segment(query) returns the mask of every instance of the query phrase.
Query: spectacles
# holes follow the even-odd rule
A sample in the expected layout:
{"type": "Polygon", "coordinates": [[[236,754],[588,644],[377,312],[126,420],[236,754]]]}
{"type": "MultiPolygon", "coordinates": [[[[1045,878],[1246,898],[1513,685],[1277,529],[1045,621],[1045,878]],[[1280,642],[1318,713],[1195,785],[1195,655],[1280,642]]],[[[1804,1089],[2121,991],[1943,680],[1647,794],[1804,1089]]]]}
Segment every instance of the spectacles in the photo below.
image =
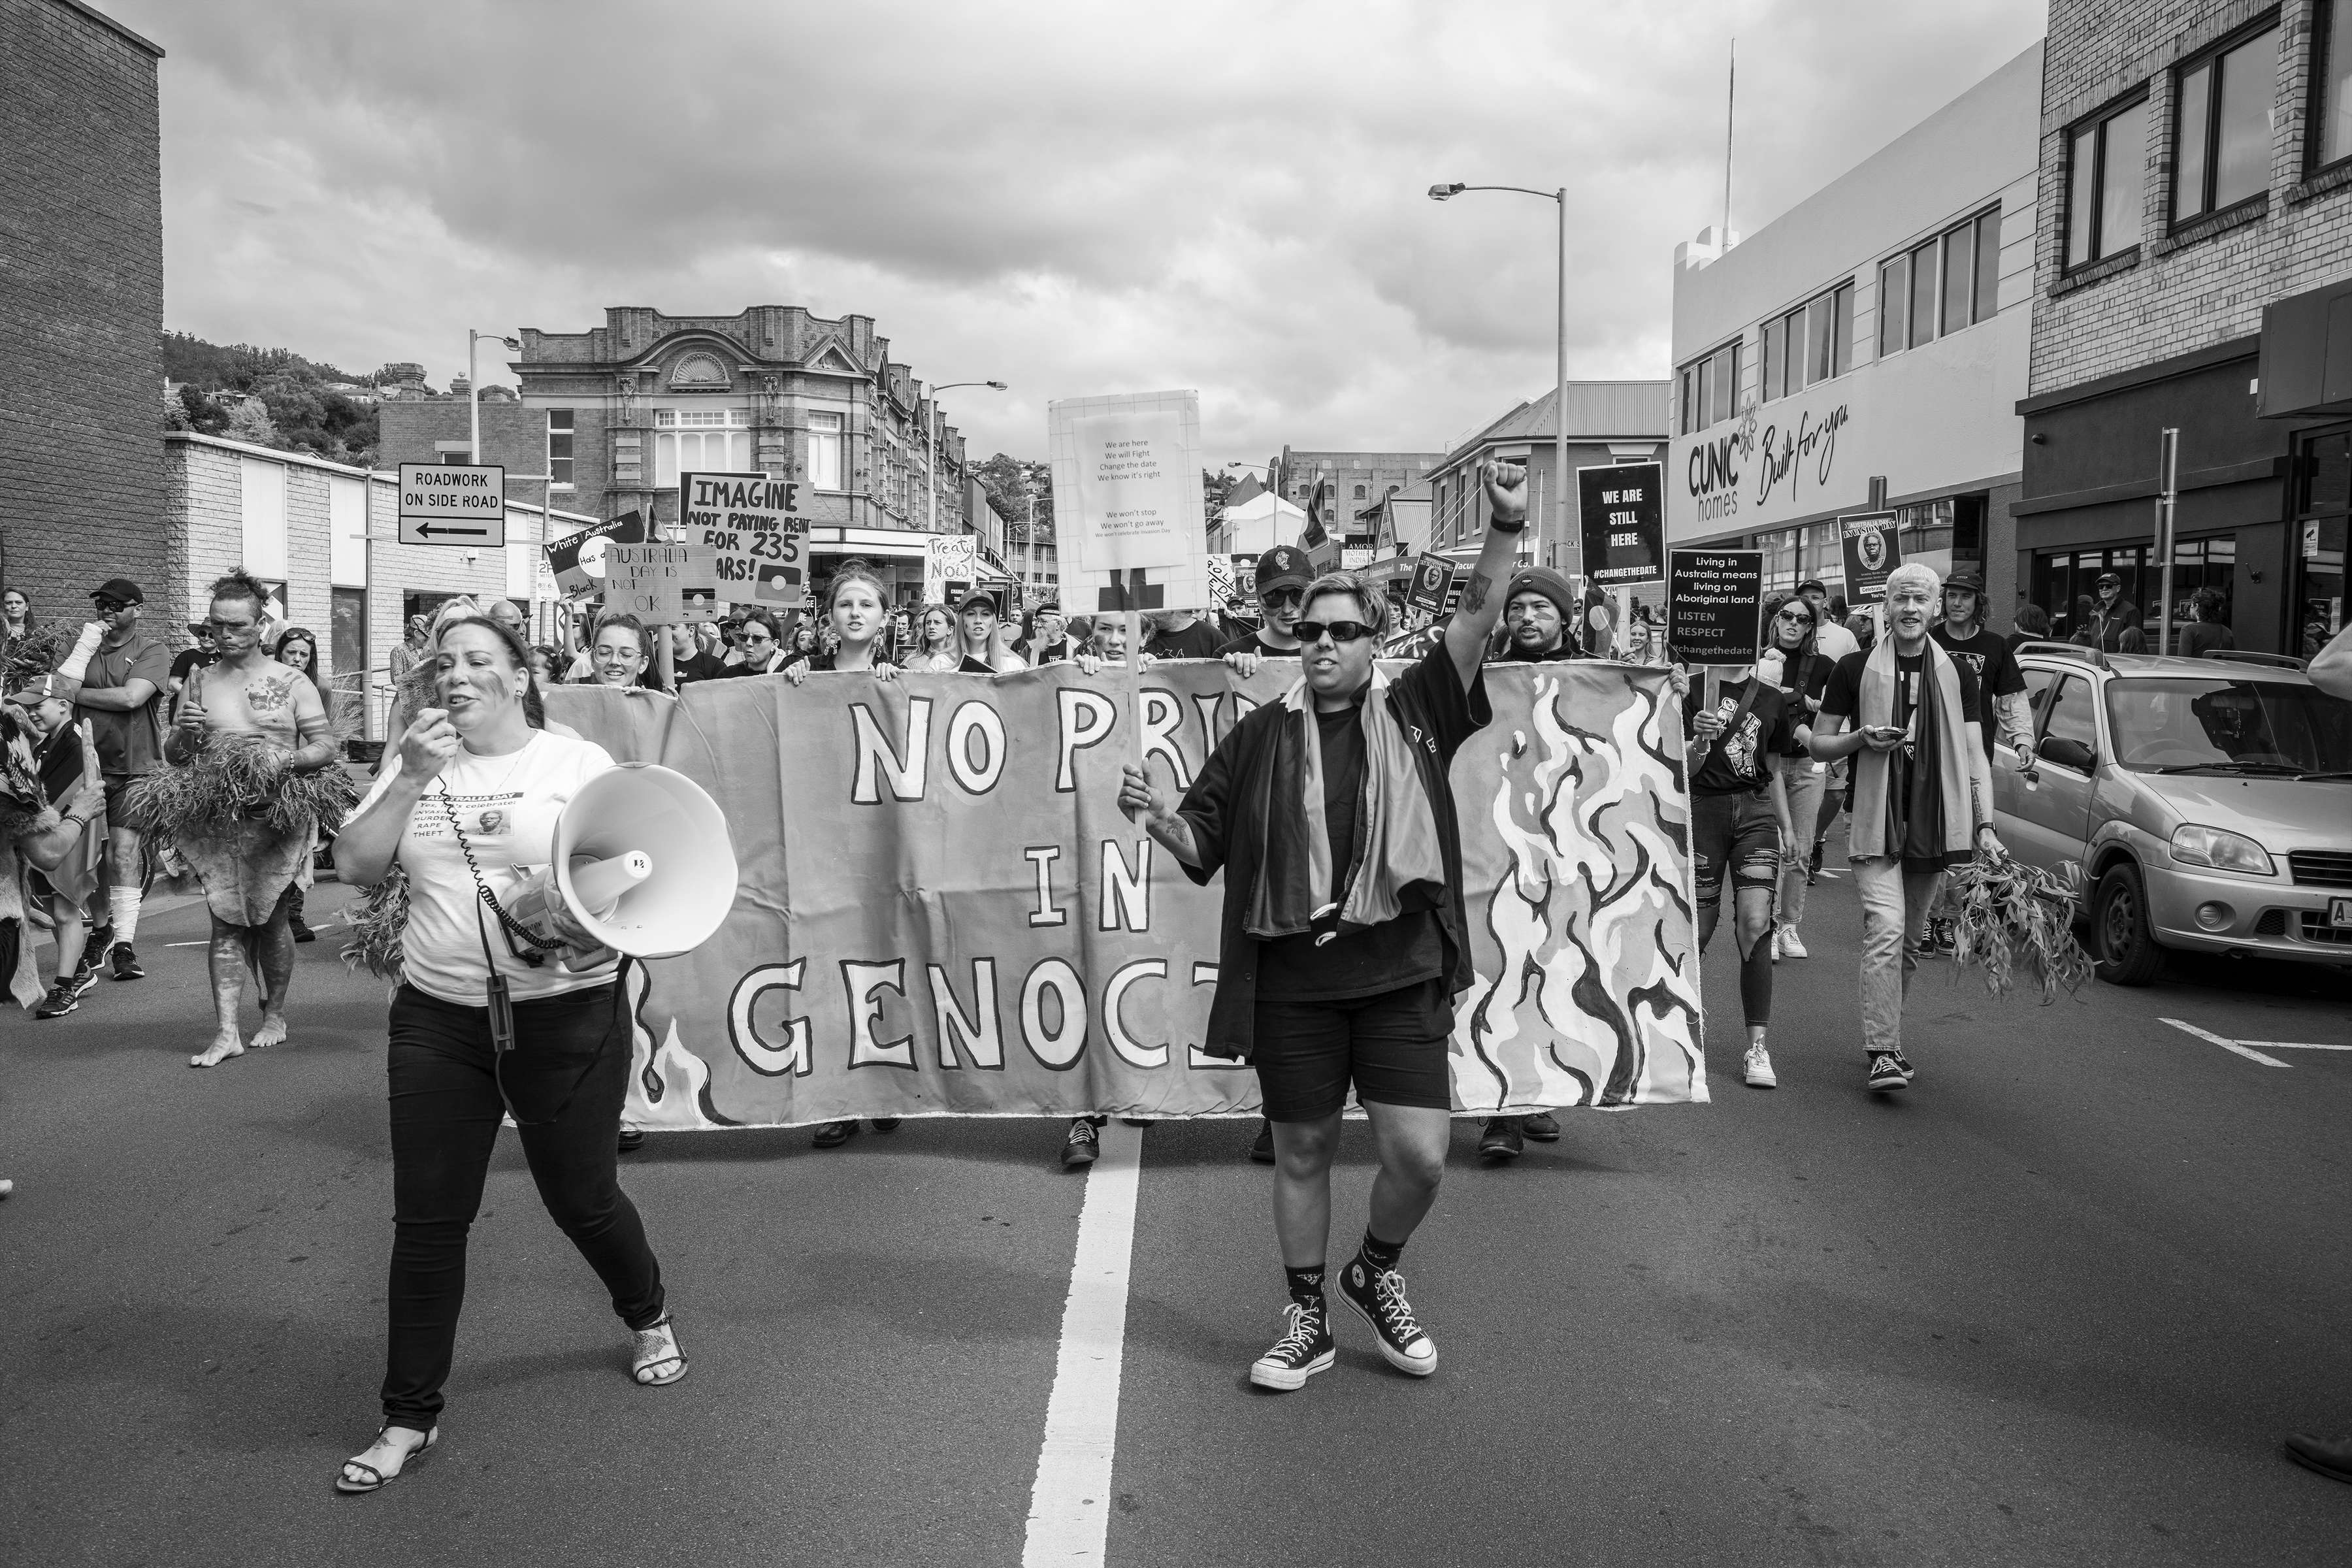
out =
{"type": "Polygon", "coordinates": [[[1286,605],[1295,606],[1303,603],[1304,590],[1299,588],[1278,588],[1262,592],[1259,595],[1261,603],[1267,608],[1280,608],[1286,605]]]}
{"type": "Polygon", "coordinates": [[[124,608],[128,607],[124,603],[109,598],[100,597],[95,600],[95,607],[100,614],[109,615],[116,613],[124,608]]]}
{"type": "Polygon", "coordinates": [[[1814,620],[1813,616],[1801,610],[1788,607],[1778,614],[1777,619],[1802,625],[1811,625],[1814,620]]]}
{"type": "Polygon", "coordinates": [[[1312,644],[1319,641],[1328,634],[1334,644],[1349,644],[1371,635],[1372,628],[1361,623],[1349,620],[1339,620],[1328,623],[1300,621],[1294,626],[1294,635],[1304,644],[1312,644]]]}
{"type": "Polygon", "coordinates": [[[749,645],[758,645],[772,643],[774,639],[764,632],[754,634],[746,634],[740,639],[749,645]]]}

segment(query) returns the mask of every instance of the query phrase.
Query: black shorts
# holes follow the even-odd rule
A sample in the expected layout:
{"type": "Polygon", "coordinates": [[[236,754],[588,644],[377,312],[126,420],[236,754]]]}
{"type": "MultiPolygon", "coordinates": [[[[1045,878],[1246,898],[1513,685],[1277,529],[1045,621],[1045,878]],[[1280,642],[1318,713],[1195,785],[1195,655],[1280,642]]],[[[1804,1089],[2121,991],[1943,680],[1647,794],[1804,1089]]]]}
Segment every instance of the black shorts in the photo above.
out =
{"type": "Polygon", "coordinates": [[[1259,1079],[1264,1112],[1271,1121],[1318,1121],[1341,1112],[1351,1081],[1361,1102],[1452,1110],[1448,1043],[1453,1028],[1452,1006],[1443,978],[1435,979],[1358,999],[1287,1002],[1259,996],[1255,1008],[1253,1064],[1259,1079]]]}
{"type": "Polygon", "coordinates": [[[1781,864],[1778,823],[1769,794],[1756,793],[1694,795],[1692,802],[1692,856],[1697,901],[1702,907],[1718,904],[1724,874],[1730,872],[1736,889],[1752,888],[1769,891],[1776,887],[1781,864]]]}
{"type": "Polygon", "coordinates": [[[122,823],[124,819],[122,803],[124,794],[142,775],[107,773],[101,775],[101,784],[105,800],[110,826],[122,823]]]}

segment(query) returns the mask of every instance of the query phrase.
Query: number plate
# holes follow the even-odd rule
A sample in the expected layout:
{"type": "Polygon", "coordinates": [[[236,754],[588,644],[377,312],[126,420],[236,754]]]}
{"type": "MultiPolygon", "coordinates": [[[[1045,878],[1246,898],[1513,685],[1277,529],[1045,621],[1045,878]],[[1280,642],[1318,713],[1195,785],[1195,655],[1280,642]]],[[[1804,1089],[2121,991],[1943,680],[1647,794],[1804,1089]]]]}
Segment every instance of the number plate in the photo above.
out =
{"type": "Polygon", "coordinates": [[[2336,897],[2329,900],[2329,920],[2331,927],[2339,930],[2352,929],[2352,898],[2336,897]]]}

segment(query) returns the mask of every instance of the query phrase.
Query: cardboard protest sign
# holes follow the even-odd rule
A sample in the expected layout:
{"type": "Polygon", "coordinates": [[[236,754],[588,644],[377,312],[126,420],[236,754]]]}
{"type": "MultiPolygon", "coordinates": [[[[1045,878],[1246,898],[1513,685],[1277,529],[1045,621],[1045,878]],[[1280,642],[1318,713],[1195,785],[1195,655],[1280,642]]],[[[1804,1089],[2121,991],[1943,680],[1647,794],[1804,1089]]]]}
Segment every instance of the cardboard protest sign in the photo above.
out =
{"type": "Polygon", "coordinates": [[[970,587],[979,578],[978,540],[970,534],[934,535],[925,540],[924,602],[934,604],[949,604],[951,594],[970,587]]]}
{"type": "Polygon", "coordinates": [[[1164,592],[1166,605],[1199,607],[1210,603],[1197,392],[1173,391],[1055,401],[1048,405],[1048,439],[1052,464],[1055,528],[1065,589],[1077,601],[1091,605],[1104,589],[1140,587],[1138,572],[1164,592]]]}
{"type": "Polygon", "coordinates": [[[729,603],[778,609],[802,608],[808,603],[807,519],[800,512],[802,485],[755,472],[688,471],[679,474],[680,511],[686,542],[709,551],[714,585],[729,603]]]}
{"type": "Polygon", "coordinates": [[[1425,552],[1417,560],[1407,595],[1407,605],[1433,616],[1444,609],[1455,574],[1455,563],[1447,558],[1425,552]]]}
{"type": "Polygon", "coordinates": [[[1222,610],[1238,595],[1232,557],[1220,553],[1210,553],[1204,557],[1210,589],[1210,605],[1222,610]]]}
{"type": "Polygon", "coordinates": [[[1885,598],[1886,577],[1903,562],[1895,512],[1850,515],[1840,519],[1845,580],[1845,596],[1851,605],[1885,598]]]}
{"type": "Polygon", "coordinates": [[[592,593],[602,587],[605,573],[604,551],[611,544],[639,544],[647,539],[642,513],[634,510],[611,520],[596,523],[542,545],[542,553],[559,590],[569,596],[592,593]]]}
{"type": "Polygon", "coordinates": [[[632,614],[649,626],[678,623],[684,616],[683,593],[691,577],[709,595],[707,561],[698,563],[693,548],[676,544],[608,545],[605,554],[604,605],[607,612],[632,614]]]}
{"type": "MultiPolygon", "coordinates": [[[[743,883],[719,932],[690,955],[630,966],[635,1049],[626,1121],[638,1127],[687,1130],[900,1115],[1253,1114],[1256,1078],[1246,1066],[1200,1054],[1219,960],[1220,880],[1198,889],[1117,806],[1118,770],[1130,752],[1126,672],[1056,665],[996,678],[908,673],[889,683],[850,673],[692,684],[681,698],[589,687],[550,689],[547,712],[625,760],[660,761],[710,789],[727,816],[743,883]]],[[[1451,1054],[1456,1110],[1465,1115],[1706,1100],[1678,708],[1662,669],[1589,662],[1489,668],[1484,679],[1494,718],[1455,757],[1475,984],[1458,997],[1451,1054]]],[[[1222,664],[1161,664],[1143,676],[1134,711],[1149,767],[1162,785],[1189,786],[1219,737],[1297,678],[1276,661],[1245,682],[1222,664]]]]}
{"type": "Polygon", "coordinates": [[[1576,470],[1585,574],[1593,584],[1606,588],[1660,580],[1664,575],[1664,494],[1663,464],[1647,462],[1580,468],[1576,470]]]}
{"type": "Polygon", "coordinates": [[[1679,549],[1669,552],[1667,572],[1667,637],[1675,658],[1689,665],[1752,665],[1761,647],[1762,552],[1755,550],[1679,549]]]}

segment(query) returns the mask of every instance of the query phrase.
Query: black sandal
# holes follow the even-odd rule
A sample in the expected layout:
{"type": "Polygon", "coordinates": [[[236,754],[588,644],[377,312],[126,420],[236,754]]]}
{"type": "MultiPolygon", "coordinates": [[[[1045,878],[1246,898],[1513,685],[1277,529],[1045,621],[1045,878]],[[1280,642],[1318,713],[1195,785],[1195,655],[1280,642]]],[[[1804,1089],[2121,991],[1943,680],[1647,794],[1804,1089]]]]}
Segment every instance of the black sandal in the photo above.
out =
{"type": "MultiPolygon", "coordinates": [[[[335,1480],[335,1490],[345,1495],[362,1495],[379,1490],[406,1473],[411,1466],[437,1443],[438,1426],[425,1432],[424,1441],[409,1450],[399,1468],[387,1475],[357,1457],[345,1461],[335,1480]],[[363,1481],[354,1481],[343,1472],[348,1470],[365,1471],[368,1479],[363,1481]]],[[[388,1423],[376,1435],[379,1440],[389,1428],[388,1423]]]]}

